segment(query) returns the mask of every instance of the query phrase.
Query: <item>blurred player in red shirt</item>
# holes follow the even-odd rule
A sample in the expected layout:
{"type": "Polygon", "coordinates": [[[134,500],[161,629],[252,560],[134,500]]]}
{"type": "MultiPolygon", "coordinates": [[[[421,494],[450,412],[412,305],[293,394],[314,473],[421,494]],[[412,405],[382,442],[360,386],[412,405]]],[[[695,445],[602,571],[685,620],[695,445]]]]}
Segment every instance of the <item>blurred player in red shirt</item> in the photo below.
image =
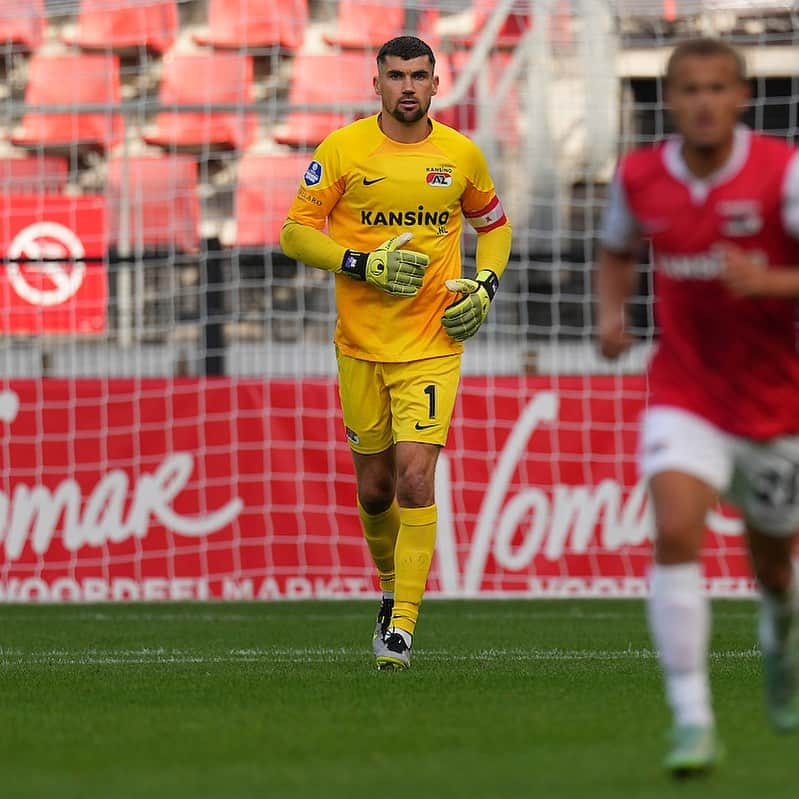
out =
{"type": "Polygon", "coordinates": [[[649,369],[651,398],[641,424],[638,467],[649,483],[657,527],[648,619],[665,674],[668,698],[674,715],[673,743],[665,767],[677,775],[707,771],[720,758],[708,683],[707,662],[709,613],[699,561],[707,514],[721,494],[738,507],[745,519],[753,569],[762,593],[759,631],[766,683],[766,703],[770,721],[779,732],[798,729],[797,678],[799,653],[796,579],[791,559],[799,523],[799,350],[797,346],[799,282],[799,158],[795,149],[779,139],[755,134],[738,122],[749,95],[744,62],[736,50],[715,39],[695,39],[679,45],[670,56],[665,81],[666,97],[678,134],[657,145],[634,151],[622,158],[613,182],[602,228],[598,279],[600,352],[615,359],[633,343],[627,328],[626,305],[634,286],[636,258],[642,237],[651,240],[655,271],[655,299],[660,335],[649,369]]]}

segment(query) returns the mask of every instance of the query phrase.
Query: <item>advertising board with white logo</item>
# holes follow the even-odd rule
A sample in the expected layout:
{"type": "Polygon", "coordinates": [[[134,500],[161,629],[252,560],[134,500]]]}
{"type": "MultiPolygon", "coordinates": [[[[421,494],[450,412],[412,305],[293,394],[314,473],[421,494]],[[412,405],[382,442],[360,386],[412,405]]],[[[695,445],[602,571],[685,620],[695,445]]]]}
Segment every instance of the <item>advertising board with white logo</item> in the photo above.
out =
{"type": "Polygon", "coordinates": [[[101,197],[68,197],[56,195],[0,195],[0,212],[5,224],[0,229],[0,253],[4,257],[0,275],[0,332],[7,334],[60,334],[64,333],[99,334],[105,330],[107,285],[103,256],[105,251],[105,207],[101,197]]]}
{"type": "MultiPolygon", "coordinates": [[[[350,455],[334,380],[50,380],[9,380],[0,388],[0,601],[93,601],[159,599],[273,599],[377,595],[377,583],[360,530],[350,455]]],[[[445,596],[641,596],[646,592],[653,530],[645,486],[635,475],[636,421],[646,399],[642,377],[467,377],[463,380],[448,444],[440,457],[437,474],[438,538],[428,592],[445,596]]],[[[703,560],[708,589],[712,594],[749,595],[752,591],[739,519],[721,507],[709,517],[703,560]]]]}

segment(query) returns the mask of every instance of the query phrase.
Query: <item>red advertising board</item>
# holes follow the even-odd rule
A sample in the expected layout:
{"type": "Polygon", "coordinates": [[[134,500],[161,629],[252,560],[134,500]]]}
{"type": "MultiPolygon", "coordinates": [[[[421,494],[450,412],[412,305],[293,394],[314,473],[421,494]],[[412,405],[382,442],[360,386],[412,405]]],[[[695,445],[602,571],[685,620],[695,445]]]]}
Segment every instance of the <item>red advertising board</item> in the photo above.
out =
{"type": "MultiPolygon", "coordinates": [[[[0,601],[225,598],[282,598],[371,595],[377,587],[354,507],[355,484],[333,380],[10,380],[0,393],[0,601]]],[[[645,381],[638,377],[466,378],[463,382],[449,441],[437,471],[438,541],[429,592],[451,596],[628,596],[644,594],[650,553],[651,524],[644,487],[635,475],[636,422],[645,401],[645,381]]],[[[721,511],[710,518],[704,564],[709,589],[716,594],[745,594],[752,591],[738,519],[721,511]]]]}
{"type": "Polygon", "coordinates": [[[29,335],[70,333],[87,334],[101,333],[105,328],[107,286],[105,268],[102,262],[81,259],[102,259],[105,249],[105,232],[104,201],[98,197],[69,197],[49,194],[31,195],[0,195],[0,253],[3,258],[0,274],[0,333],[29,335]]]}

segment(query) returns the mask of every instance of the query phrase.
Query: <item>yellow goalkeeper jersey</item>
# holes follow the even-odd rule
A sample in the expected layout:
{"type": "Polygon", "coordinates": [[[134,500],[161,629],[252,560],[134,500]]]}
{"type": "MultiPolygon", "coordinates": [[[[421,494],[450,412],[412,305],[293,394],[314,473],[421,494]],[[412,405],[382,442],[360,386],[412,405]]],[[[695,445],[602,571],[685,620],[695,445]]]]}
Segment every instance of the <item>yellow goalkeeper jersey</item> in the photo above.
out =
{"type": "Polygon", "coordinates": [[[430,259],[422,288],[414,298],[394,297],[371,285],[337,273],[335,286],[338,316],[334,341],[341,352],[356,358],[382,362],[404,362],[462,352],[463,344],[453,341],[441,327],[441,314],[458,296],[447,290],[444,281],[461,276],[460,241],[464,216],[480,234],[508,223],[494,188],[484,156],[471,140],[449,127],[431,120],[432,129],[426,140],[411,144],[398,143],[382,134],[376,114],[334,131],[317,147],[287,217],[292,221],[322,230],[327,222],[330,238],[348,249],[367,252],[400,233],[409,232],[414,236],[405,248],[426,253],[430,259]]]}

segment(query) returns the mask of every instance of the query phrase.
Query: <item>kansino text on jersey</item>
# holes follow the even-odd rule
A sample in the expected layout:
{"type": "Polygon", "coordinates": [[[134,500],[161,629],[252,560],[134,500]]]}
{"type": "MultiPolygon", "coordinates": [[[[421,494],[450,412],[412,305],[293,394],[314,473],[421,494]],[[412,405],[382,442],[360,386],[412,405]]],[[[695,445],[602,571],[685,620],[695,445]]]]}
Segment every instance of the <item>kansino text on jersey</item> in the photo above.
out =
{"type": "Polygon", "coordinates": [[[361,224],[372,226],[434,226],[445,225],[449,218],[449,211],[426,211],[423,206],[419,206],[416,210],[397,210],[377,211],[361,210],[361,224]]]}

